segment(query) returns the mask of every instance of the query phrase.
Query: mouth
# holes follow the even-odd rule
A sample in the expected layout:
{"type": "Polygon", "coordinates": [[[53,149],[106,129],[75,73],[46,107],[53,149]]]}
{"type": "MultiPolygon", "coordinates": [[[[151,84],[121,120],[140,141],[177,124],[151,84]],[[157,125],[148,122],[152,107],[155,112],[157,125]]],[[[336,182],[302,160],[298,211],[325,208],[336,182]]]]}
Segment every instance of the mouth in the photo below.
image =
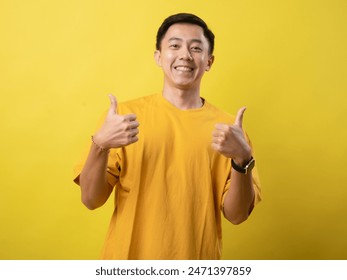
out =
{"type": "Polygon", "coordinates": [[[178,71],[185,72],[191,72],[195,69],[186,65],[177,65],[179,66],[175,66],[174,69],[178,71]]]}

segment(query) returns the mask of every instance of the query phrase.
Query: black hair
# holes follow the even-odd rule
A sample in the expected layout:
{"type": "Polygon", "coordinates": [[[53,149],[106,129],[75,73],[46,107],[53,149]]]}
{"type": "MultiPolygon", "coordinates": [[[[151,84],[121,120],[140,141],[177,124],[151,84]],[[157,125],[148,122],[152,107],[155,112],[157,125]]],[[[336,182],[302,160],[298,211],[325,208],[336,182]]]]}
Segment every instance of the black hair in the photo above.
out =
{"type": "Polygon", "coordinates": [[[156,50],[160,50],[161,46],[161,42],[167,31],[171,25],[178,23],[187,23],[196,25],[200,26],[203,30],[203,33],[209,43],[209,54],[213,54],[214,48],[214,39],[215,37],[213,33],[208,27],[206,23],[200,18],[197,16],[193,14],[187,13],[177,13],[179,14],[172,15],[166,18],[161,25],[158,30],[156,38],[156,50]]]}

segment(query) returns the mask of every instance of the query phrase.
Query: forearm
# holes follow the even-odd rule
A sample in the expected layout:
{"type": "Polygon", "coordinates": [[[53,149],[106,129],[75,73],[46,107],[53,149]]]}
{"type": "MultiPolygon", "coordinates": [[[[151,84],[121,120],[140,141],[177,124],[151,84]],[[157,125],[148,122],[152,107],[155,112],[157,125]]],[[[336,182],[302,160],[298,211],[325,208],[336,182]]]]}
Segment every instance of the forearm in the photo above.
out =
{"type": "Polygon", "coordinates": [[[252,171],[247,174],[243,174],[233,170],[231,173],[231,180],[230,187],[228,191],[224,200],[224,214],[227,219],[234,224],[239,224],[246,220],[248,217],[253,205],[255,196],[252,180],[252,171]]]}
{"type": "Polygon", "coordinates": [[[88,157],[79,178],[79,182],[81,189],[81,198],[83,203],[86,207],[90,209],[94,209],[99,207],[103,205],[107,200],[111,193],[113,188],[108,182],[107,177],[107,171],[108,151],[103,151],[92,143],[88,157]]]}

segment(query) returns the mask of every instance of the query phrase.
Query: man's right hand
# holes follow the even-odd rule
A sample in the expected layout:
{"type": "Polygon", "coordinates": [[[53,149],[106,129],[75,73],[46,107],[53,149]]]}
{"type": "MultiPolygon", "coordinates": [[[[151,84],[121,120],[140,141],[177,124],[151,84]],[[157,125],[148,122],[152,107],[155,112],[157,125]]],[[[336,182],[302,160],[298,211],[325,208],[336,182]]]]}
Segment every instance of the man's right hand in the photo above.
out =
{"type": "Polygon", "coordinates": [[[116,148],[123,147],[138,141],[138,137],[137,136],[139,132],[138,128],[139,124],[137,120],[135,114],[120,115],[117,112],[117,101],[115,97],[110,93],[109,97],[111,104],[105,120],[101,128],[93,137],[93,139],[96,144],[104,149],[116,148]]]}

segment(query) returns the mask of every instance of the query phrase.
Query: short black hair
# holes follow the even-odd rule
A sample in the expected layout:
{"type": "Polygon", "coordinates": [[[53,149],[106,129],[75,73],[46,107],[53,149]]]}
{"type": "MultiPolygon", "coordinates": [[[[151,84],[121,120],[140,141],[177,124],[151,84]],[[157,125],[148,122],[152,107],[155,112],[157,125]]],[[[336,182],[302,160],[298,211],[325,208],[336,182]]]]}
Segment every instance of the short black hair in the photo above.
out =
{"type": "Polygon", "coordinates": [[[214,39],[215,37],[213,33],[208,27],[206,23],[200,18],[197,16],[193,14],[187,13],[177,13],[179,14],[172,15],[166,18],[161,25],[158,30],[156,38],[156,50],[160,50],[161,46],[161,42],[167,31],[171,25],[178,23],[187,23],[196,25],[200,26],[203,30],[203,33],[209,43],[209,55],[213,54],[214,48],[214,39]]]}

